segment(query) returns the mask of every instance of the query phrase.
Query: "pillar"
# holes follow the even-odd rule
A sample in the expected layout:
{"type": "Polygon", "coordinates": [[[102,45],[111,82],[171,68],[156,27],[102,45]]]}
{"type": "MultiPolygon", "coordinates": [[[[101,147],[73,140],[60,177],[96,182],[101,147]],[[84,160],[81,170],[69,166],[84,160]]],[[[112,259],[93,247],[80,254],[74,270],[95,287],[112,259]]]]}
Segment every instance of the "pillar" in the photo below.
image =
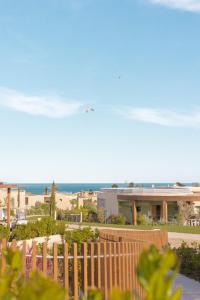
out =
{"type": "Polygon", "coordinates": [[[165,199],[162,203],[162,218],[164,222],[168,222],[168,209],[167,202],[165,199]]]}
{"type": "Polygon", "coordinates": [[[11,188],[7,188],[7,225],[10,229],[10,209],[11,195],[11,188]]]}
{"type": "Polygon", "coordinates": [[[132,200],[132,223],[133,225],[137,225],[137,216],[136,201],[134,200],[132,200]]]}

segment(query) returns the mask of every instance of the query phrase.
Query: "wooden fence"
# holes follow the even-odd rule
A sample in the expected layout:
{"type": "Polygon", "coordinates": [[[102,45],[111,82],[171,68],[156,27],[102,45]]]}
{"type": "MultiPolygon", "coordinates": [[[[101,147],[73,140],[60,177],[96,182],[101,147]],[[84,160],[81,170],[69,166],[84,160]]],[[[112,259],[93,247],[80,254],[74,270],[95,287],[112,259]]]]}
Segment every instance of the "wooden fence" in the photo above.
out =
{"type": "Polygon", "coordinates": [[[108,241],[117,242],[130,242],[137,241],[142,243],[146,243],[146,245],[154,245],[160,250],[168,245],[168,234],[166,231],[156,230],[143,231],[141,230],[134,230],[130,231],[124,230],[114,230],[106,229],[100,231],[100,241],[104,241],[104,242],[108,241]]]}
{"type": "MultiPolygon", "coordinates": [[[[33,241],[31,248],[24,241],[20,248],[22,253],[23,271],[27,277],[33,271],[37,270],[43,273],[47,277],[51,278],[65,287],[68,292],[67,299],[72,299],[77,300],[82,296],[87,294],[89,289],[94,288],[101,289],[104,293],[106,300],[110,291],[115,287],[121,290],[132,290],[137,291],[138,296],[142,299],[144,297],[144,293],[139,283],[135,272],[138,263],[139,257],[145,247],[145,243],[135,242],[108,242],[86,243],[80,244],[74,243],[70,245],[66,243],[59,245],[55,243],[50,248],[46,242],[38,245],[33,241]]],[[[17,244],[15,240],[10,244],[3,240],[1,243],[1,250],[5,250],[8,246],[16,250],[17,244]]],[[[6,268],[6,264],[5,257],[2,257],[2,273],[6,268]]]]}
{"type": "MultiPolygon", "coordinates": [[[[45,242],[38,245],[34,240],[31,246],[24,241],[23,243],[18,245],[16,241],[9,243],[5,240],[0,241],[1,248],[0,255],[6,248],[10,247],[13,249],[19,248],[22,253],[23,272],[27,277],[33,271],[37,270],[43,273],[47,277],[51,278],[65,287],[68,292],[67,299],[72,299],[76,300],[80,299],[82,295],[87,295],[89,289],[94,288],[101,289],[104,293],[106,300],[110,291],[115,287],[121,290],[132,290],[136,291],[141,300],[144,298],[144,292],[139,283],[135,272],[139,259],[139,257],[143,250],[153,243],[159,248],[165,246],[167,242],[167,238],[166,234],[159,231],[152,232],[140,231],[142,232],[135,231],[133,232],[113,230],[100,230],[100,242],[85,243],[79,244],[76,243],[70,244],[65,243],[61,245],[56,243],[49,245],[45,242]]],[[[1,273],[5,271],[6,265],[5,257],[2,257],[1,273]]]]}

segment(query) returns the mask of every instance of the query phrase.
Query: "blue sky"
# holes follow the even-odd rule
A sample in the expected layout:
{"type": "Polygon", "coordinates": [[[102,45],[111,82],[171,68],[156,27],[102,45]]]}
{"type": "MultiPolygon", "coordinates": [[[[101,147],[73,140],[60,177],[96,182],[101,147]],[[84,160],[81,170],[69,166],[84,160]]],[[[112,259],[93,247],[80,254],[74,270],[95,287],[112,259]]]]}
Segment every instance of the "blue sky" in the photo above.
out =
{"type": "Polygon", "coordinates": [[[200,0],[44,0],[38,1],[32,0],[6,1],[0,0],[0,95],[1,155],[0,179],[4,181],[21,182],[48,182],[54,180],[58,182],[122,182],[126,181],[145,182],[200,181],[200,78],[200,0]],[[95,107],[95,112],[85,113],[87,105],[95,107]]]}

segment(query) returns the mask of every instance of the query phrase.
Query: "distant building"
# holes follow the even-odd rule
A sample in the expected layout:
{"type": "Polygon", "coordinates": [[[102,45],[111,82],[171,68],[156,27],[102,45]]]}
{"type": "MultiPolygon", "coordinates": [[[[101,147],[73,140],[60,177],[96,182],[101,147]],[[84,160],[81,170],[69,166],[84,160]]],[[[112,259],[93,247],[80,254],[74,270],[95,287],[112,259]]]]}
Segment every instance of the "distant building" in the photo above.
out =
{"type": "MultiPolygon", "coordinates": [[[[16,214],[17,210],[21,211],[29,209],[37,203],[49,203],[51,192],[46,190],[44,194],[40,195],[31,194],[22,189],[14,188],[11,191],[11,200],[10,207],[16,214]]],[[[57,191],[55,197],[56,195],[56,208],[64,210],[71,210],[76,206],[80,207],[84,205],[84,203],[97,203],[97,192],[89,192],[69,193],[61,192],[57,191]]],[[[7,188],[0,188],[0,220],[5,219],[6,217],[6,208],[7,192],[7,188]]]]}
{"type": "Polygon", "coordinates": [[[172,220],[178,213],[178,201],[184,201],[190,203],[194,203],[194,206],[196,213],[200,213],[200,188],[198,187],[191,188],[189,187],[180,188],[176,187],[171,187],[167,188],[118,188],[102,189],[98,192],[97,201],[97,206],[105,209],[106,218],[113,214],[117,215],[120,214],[124,215],[126,217],[126,221],[131,224],[136,224],[138,214],[142,214],[148,218],[155,221],[162,220],[165,222],[172,220]]]}

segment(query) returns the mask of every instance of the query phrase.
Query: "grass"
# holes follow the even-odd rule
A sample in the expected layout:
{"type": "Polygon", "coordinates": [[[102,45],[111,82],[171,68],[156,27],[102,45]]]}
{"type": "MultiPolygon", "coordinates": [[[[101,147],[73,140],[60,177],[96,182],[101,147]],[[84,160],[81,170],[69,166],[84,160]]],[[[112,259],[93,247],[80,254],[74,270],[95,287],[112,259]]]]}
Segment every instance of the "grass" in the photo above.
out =
{"type": "MultiPolygon", "coordinates": [[[[132,229],[141,230],[145,230],[160,229],[165,230],[169,232],[185,233],[196,234],[200,234],[200,226],[185,226],[174,224],[156,225],[136,225],[138,226],[130,225],[125,225],[109,224],[91,223],[74,223],[72,224],[83,225],[99,227],[106,227],[111,228],[109,227],[116,228],[132,229]]],[[[71,222],[66,222],[69,224],[71,224],[71,222]]]]}

